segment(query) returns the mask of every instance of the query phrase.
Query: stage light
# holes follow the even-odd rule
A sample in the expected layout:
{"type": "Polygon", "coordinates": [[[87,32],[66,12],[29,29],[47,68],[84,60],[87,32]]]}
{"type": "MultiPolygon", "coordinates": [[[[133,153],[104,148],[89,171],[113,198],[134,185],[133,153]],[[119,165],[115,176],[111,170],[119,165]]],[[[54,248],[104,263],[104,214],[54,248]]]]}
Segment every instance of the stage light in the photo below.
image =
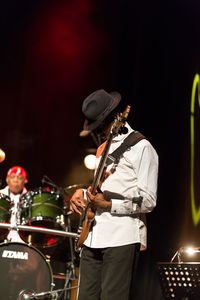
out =
{"type": "Polygon", "coordinates": [[[95,168],[95,160],[96,158],[94,154],[90,154],[86,155],[84,159],[84,163],[86,167],[87,168],[91,170],[94,170],[95,168]]]}
{"type": "Polygon", "coordinates": [[[179,263],[186,262],[188,261],[189,257],[194,256],[193,259],[194,259],[195,256],[195,260],[197,261],[200,261],[200,257],[199,255],[200,251],[200,247],[182,247],[178,249],[175,253],[171,260],[172,263],[177,257],[179,263]]]}
{"type": "Polygon", "coordinates": [[[186,254],[187,253],[188,255],[192,255],[197,252],[196,250],[190,247],[191,248],[187,248],[184,250],[186,254]]]}

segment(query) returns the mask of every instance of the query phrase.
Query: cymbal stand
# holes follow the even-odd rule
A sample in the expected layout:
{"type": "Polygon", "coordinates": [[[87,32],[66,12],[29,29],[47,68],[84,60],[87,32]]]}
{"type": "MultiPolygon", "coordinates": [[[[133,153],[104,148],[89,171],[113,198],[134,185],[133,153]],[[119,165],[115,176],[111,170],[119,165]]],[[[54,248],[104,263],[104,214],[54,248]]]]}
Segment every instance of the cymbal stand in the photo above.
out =
{"type": "Polygon", "coordinates": [[[66,274],[65,283],[61,293],[58,298],[58,300],[59,300],[63,299],[68,300],[70,299],[71,289],[72,288],[70,282],[70,280],[72,272],[69,267],[67,267],[66,272],[66,274]]]}
{"type": "Polygon", "coordinates": [[[20,210],[19,201],[13,200],[12,203],[11,211],[10,226],[10,230],[7,236],[7,240],[13,242],[19,242],[24,243],[24,242],[20,237],[18,233],[18,224],[20,224],[20,210]]]}
{"type": "MultiPolygon", "coordinates": [[[[69,237],[70,254],[71,257],[70,266],[71,271],[72,269],[72,275],[71,273],[72,277],[70,278],[76,279],[75,271],[74,260],[74,247],[72,239],[72,237],[69,237]]],[[[72,228],[71,227],[71,223],[70,216],[67,216],[67,227],[69,232],[71,232],[72,228]]]]}
{"type": "MultiPolygon", "coordinates": [[[[72,239],[73,238],[69,237],[70,256],[70,260],[71,261],[67,262],[66,269],[66,276],[64,288],[64,299],[68,300],[69,298],[70,300],[70,294],[71,290],[68,290],[67,287],[71,288],[71,284],[70,279],[76,279],[75,271],[74,260],[74,249],[72,239]]],[[[67,229],[70,233],[71,231],[71,223],[70,218],[71,217],[67,216],[67,229]]],[[[63,295],[59,296],[61,297],[63,295]]],[[[58,298],[60,299],[62,298],[58,298]]]]}

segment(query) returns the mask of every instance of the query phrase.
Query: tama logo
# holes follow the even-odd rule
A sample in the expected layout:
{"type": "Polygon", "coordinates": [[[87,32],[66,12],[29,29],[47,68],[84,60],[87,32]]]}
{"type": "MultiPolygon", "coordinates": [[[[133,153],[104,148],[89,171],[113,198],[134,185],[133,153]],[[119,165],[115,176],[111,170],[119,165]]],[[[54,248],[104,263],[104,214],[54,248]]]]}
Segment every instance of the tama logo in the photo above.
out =
{"type": "Polygon", "coordinates": [[[28,252],[14,251],[4,250],[2,254],[2,257],[6,258],[17,259],[28,260],[28,252]]]}

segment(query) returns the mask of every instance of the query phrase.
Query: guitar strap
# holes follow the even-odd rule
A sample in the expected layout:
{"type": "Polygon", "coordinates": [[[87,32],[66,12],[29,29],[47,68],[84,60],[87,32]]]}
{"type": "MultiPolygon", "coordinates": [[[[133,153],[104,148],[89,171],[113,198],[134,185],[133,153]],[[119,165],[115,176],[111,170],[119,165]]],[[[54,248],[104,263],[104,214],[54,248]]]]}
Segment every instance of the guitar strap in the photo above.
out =
{"type": "Polygon", "coordinates": [[[147,138],[138,131],[133,131],[126,137],[121,145],[114,151],[110,154],[109,154],[107,158],[106,163],[107,166],[116,161],[128,148],[133,146],[139,142],[140,140],[145,139],[147,138]]]}

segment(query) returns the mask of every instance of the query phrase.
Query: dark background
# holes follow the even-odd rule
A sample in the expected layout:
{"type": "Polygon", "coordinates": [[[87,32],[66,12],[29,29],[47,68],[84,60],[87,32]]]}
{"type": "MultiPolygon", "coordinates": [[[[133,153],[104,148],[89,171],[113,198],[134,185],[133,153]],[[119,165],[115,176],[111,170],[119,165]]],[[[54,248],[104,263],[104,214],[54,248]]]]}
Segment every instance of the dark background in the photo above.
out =
{"type": "Polygon", "coordinates": [[[200,42],[199,35],[200,17],[200,4],[198,0],[186,1],[150,1],[112,0],[108,1],[84,0],[63,1],[39,0],[19,1],[9,0],[0,3],[0,84],[1,122],[0,147],[6,152],[6,160],[0,164],[0,176],[4,187],[7,170],[14,165],[21,165],[28,173],[28,190],[40,186],[44,173],[58,185],[64,188],[76,184],[87,184],[91,179],[92,174],[86,170],[82,163],[83,158],[89,148],[96,147],[91,138],[81,139],[79,135],[84,119],[81,112],[81,105],[85,97],[96,89],[103,88],[108,91],[116,90],[121,93],[123,101],[132,106],[129,121],[133,128],[142,132],[151,142],[159,154],[160,165],[159,174],[157,207],[148,217],[148,250],[141,255],[137,289],[138,299],[162,299],[155,267],[156,261],[169,261],[178,248],[190,242],[199,247],[198,226],[193,228],[190,211],[190,102],[192,85],[195,74],[200,72],[200,42]]]}

